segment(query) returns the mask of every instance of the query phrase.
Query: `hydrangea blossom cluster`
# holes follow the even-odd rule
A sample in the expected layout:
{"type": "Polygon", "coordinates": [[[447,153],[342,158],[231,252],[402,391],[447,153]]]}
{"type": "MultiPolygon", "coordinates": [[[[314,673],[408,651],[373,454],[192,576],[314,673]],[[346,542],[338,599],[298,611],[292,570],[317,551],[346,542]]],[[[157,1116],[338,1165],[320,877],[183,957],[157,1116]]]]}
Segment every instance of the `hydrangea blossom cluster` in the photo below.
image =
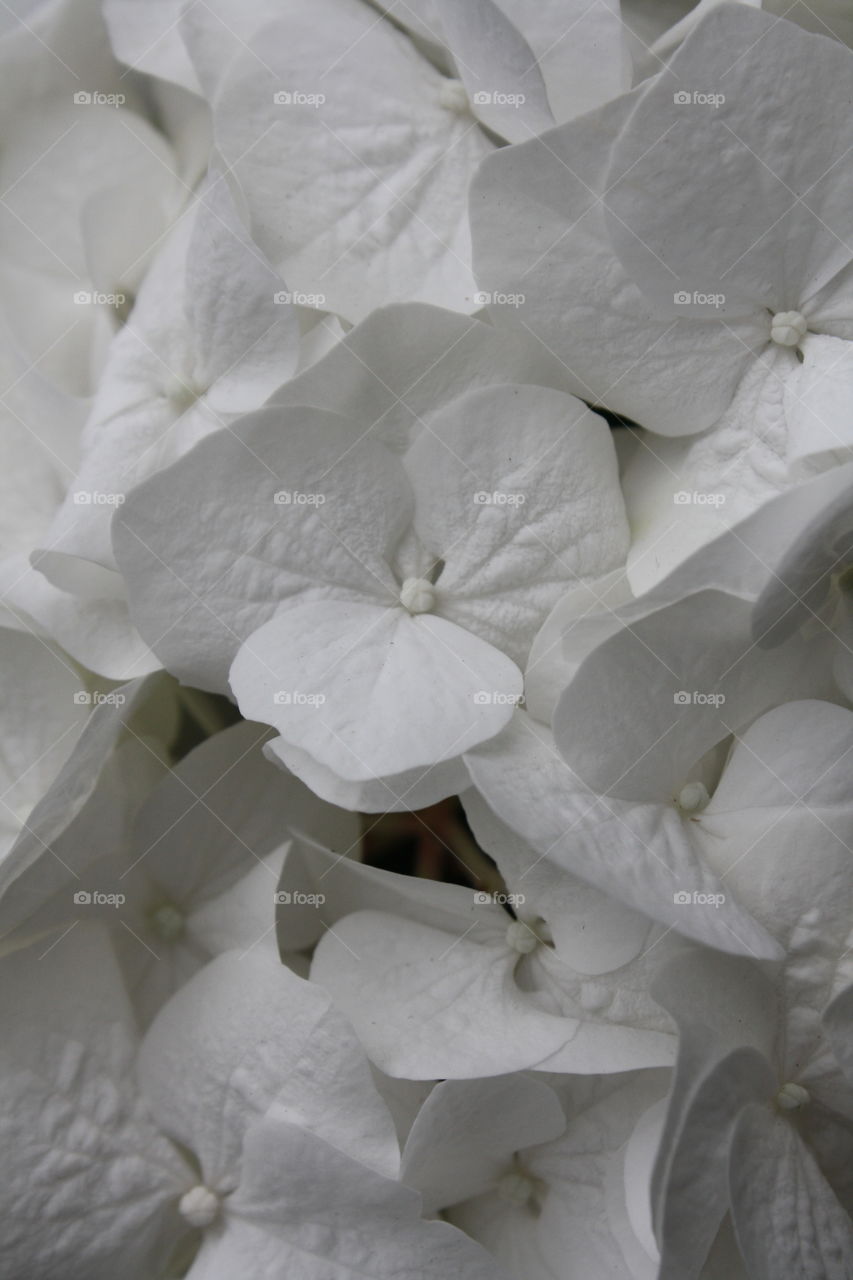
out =
{"type": "Polygon", "coordinates": [[[849,1280],[853,1275],[853,20],[836,1],[398,0],[14,0],[0,20],[0,438],[0,648],[5,668],[0,781],[0,1276],[7,1280],[849,1280]]]}

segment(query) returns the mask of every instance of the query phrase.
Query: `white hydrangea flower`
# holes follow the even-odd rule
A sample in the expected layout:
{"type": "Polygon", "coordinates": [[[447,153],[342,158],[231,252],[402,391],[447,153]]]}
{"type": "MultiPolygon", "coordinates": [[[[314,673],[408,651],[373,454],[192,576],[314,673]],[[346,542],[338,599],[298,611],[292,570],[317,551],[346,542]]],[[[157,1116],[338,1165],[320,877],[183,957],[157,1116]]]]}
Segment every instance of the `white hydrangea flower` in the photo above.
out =
{"type": "Polygon", "coordinates": [[[227,954],[204,969],[163,1009],[139,1049],[136,1085],[136,1030],[105,936],[96,926],[81,926],[40,959],[24,950],[2,960],[4,1015],[22,1008],[18,1038],[0,1051],[4,1104],[0,1118],[11,1162],[3,1184],[4,1226],[0,1236],[0,1255],[14,1272],[36,1269],[45,1279],[67,1275],[150,1277],[178,1267],[193,1280],[234,1275],[250,1267],[253,1275],[274,1280],[295,1266],[319,1280],[333,1263],[340,1276],[492,1278],[503,1274],[475,1244],[449,1225],[422,1221],[417,1196],[398,1183],[399,1153],[393,1125],[350,1030],[318,989],[296,977],[269,954],[227,954]]]}
{"type": "Polygon", "coordinates": [[[834,522],[845,509],[853,469],[847,465],[782,496],[693,555],[654,590],[630,605],[617,606],[592,632],[586,651],[579,653],[570,618],[553,617],[548,641],[556,653],[550,684],[564,676],[564,688],[552,713],[555,739],[567,762],[595,791],[636,798],[674,794],[686,780],[684,771],[733,732],[741,732],[767,709],[793,698],[837,698],[839,687],[833,678],[839,654],[844,655],[844,627],[835,616],[839,596],[833,588],[827,608],[817,612],[808,593],[826,591],[828,576],[843,571],[850,546],[843,519],[833,540],[834,522]],[[612,731],[616,716],[626,717],[618,733],[612,731]]]}
{"type": "MultiPolygon", "coordinates": [[[[836,473],[770,507],[695,557],[692,568],[706,574],[707,589],[681,597],[678,587],[693,576],[686,570],[673,576],[669,589],[676,603],[642,606],[592,618],[586,632],[593,651],[583,655],[583,618],[561,617],[567,644],[562,669],[581,659],[554,713],[555,740],[519,712],[512,727],[466,756],[469,772],[486,802],[529,846],[528,867],[543,855],[686,933],[729,951],[740,938],[742,954],[774,954],[744,917],[743,908],[776,937],[766,914],[783,890],[768,878],[759,892],[741,894],[723,848],[751,849],[762,821],[774,828],[774,841],[798,841],[804,821],[814,842],[822,842],[826,820],[813,812],[809,798],[810,761],[830,784],[837,744],[829,726],[848,713],[830,703],[787,703],[789,697],[832,697],[831,665],[836,639],[825,631],[791,635],[774,649],[760,649],[755,601],[768,579],[780,529],[806,526],[844,477],[836,473]],[[772,776],[789,778],[784,804],[774,809],[773,789],[744,769],[744,752],[736,752],[726,764],[723,755],[733,734],[747,744],[769,724],[785,721],[788,731],[768,758],[772,776]],[[742,789],[729,817],[729,846],[716,835],[706,839],[706,811],[712,794],[732,795],[740,776],[742,789]],[[788,743],[797,765],[785,760],[788,743]]],[[[467,808],[483,845],[494,852],[496,836],[479,802],[469,799],[467,808]]],[[[790,609],[791,592],[773,578],[778,608],[790,609]]],[[[827,558],[845,542],[841,535],[821,551],[827,558]]]]}
{"type": "MultiPolygon", "coordinates": [[[[686,755],[680,761],[682,773],[677,786],[624,796],[604,794],[588,786],[561,756],[549,731],[526,714],[518,711],[511,724],[492,740],[467,753],[466,762],[477,793],[466,793],[466,808],[480,841],[495,856],[506,857],[506,848],[515,843],[517,883],[521,889],[544,861],[589,883],[607,895],[676,931],[731,953],[778,959],[780,946],[724,886],[715,870],[703,860],[692,838],[693,807],[684,803],[705,770],[686,755]],[[687,895],[696,910],[684,911],[682,895],[687,895]],[[497,818],[510,830],[503,832],[497,818]]],[[[634,930],[622,940],[637,939],[634,930]]]]}
{"type": "Polygon", "coordinates": [[[10,326],[0,319],[4,343],[2,403],[0,407],[0,434],[5,462],[0,481],[0,608],[10,624],[37,632],[62,646],[75,659],[109,679],[125,677],[132,666],[139,675],[158,665],[145,662],[146,648],[131,627],[123,601],[114,597],[101,600],[95,617],[87,599],[59,589],[33,568],[30,559],[44,539],[60,507],[78,465],[80,438],[88,407],[87,400],[67,394],[32,366],[19,348],[10,326]]]}
{"type": "Polygon", "coordinates": [[[0,7],[0,445],[0,650],[6,659],[0,759],[0,1132],[0,1273],[16,1280],[233,1280],[848,1280],[853,1266],[853,709],[853,532],[851,120],[853,22],[836,0],[655,0],[22,0],[0,7]]]}
{"type": "MultiPolygon", "coordinates": [[[[825,36],[829,36],[853,46],[853,20],[842,5],[838,5],[834,0],[815,0],[809,3],[797,0],[791,5],[784,0],[741,0],[741,2],[763,9],[768,13],[793,21],[808,31],[825,36]]],[[[653,38],[643,50],[643,56],[638,59],[637,70],[639,77],[655,73],[699,21],[725,0],[701,0],[696,4],[687,6],[683,17],[663,29],[658,22],[653,38]]],[[[626,8],[633,13],[643,0],[626,0],[626,8]]],[[[658,19],[667,17],[664,9],[657,12],[658,19]]]]}
{"type": "Polygon", "coordinates": [[[316,409],[265,410],[206,440],[172,467],[137,488],[113,521],[114,547],[130,592],[133,617],[169,669],[197,686],[225,690],[229,679],[245,715],[274,724],[284,738],[345,779],[366,780],[451,760],[504,725],[523,691],[520,668],[535,632],[568,583],[600,576],[624,557],[625,532],[612,443],[605,423],[573,398],[543,387],[513,386],[470,391],[433,416],[401,459],[356,424],[316,409]],[[194,529],[209,529],[194,545],[187,521],[170,530],[163,513],[181,503],[195,507],[194,529]],[[227,494],[222,495],[222,473],[230,475],[227,494]],[[213,556],[211,538],[223,548],[213,556]]]}
{"type": "Polygon", "coordinates": [[[853,1226],[843,1204],[848,1199],[851,1140],[849,1120],[853,1081],[843,1073],[826,1033],[849,1049],[850,1023],[833,1027],[840,1005],[830,1006],[826,1031],[820,1029],[822,985],[802,981],[822,961],[820,942],[808,928],[793,942],[784,979],[776,985],[747,961],[702,952],[677,958],[659,977],[654,992],[679,1025],[680,1051],[653,1181],[655,1224],[661,1252],[660,1280],[689,1280],[702,1274],[703,1263],[726,1213],[730,1213],[748,1276],[764,1280],[783,1275],[843,1277],[853,1254],[853,1226]],[[802,1026],[803,1013],[810,1015],[805,1035],[802,1026]]]}
{"type": "Polygon", "coordinates": [[[311,977],[327,989],[356,1029],[371,1058],[387,1074],[412,1079],[467,1078],[531,1069],[579,1072],[609,1071],[670,1064],[674,1047],[666,1023],[647,996],[648,978],[659,962],[662,931],[563,872],[536,886],[507,875],[509,890],[495,895],[383,872],[330,854],[315,845],[301,856],[287,855],[280,886],[290,903],[280,914],[279,939],[282,948],[305,946],[319,939],[312,962],[311,977]],[[514,916],[505,911],[504,900],[514,905],[514,916]]]}
{"type": "Polygon", "coordinates": [[[542,138],[500,152],[484,163],[471,191],[477,281],[492,294],[525,294],[524,308],[492,307],[495,323],[523,325],[564,361],[574,380],[571,390],[665,437],[700,436],[694,441],[655,441],[652,460],[641,441],[627,482],[635,531],[636,586],[645,587],[709,537],[785,487],[848,456],[853,442],[847,409],[851,368],[850,217],[843,159],[850,145],[845,104],[853,78],[850,50],[742,5],[713,11],[684,42],[664,72],[645,86],[542,138]],[[828,95],[790,90],[809,66],[808,83],[825,80],[828,95]],[[702,182],[693,182],[697,154],[704,158],[702,182]]]}
{"type": "MultiPolygon", "coordinates": [[[[0,303],[29,359],[69,394],[85,396],[93,392],[108,341],[131,304],[154,246],[180,211],[187,193],[170,142],[136,110],[127,89],[118,90],[118,70],[111,58],[101,71],[86,65],[84,76],[68,68],[54,85],[53,71],[37,73],[46,90],[34,110],[31,94],[21,93],[4,114],[0,186],[5,193],[1,209],[4,245],[0,254],[0,303]]],[[[41,57],[53,65],[58,55],[45,48],[41,57]]]]}
{"type": "Polygon", "coordinates": [[[657,1256],[648,1207],[650,1174],[669,1072],[652,1070],[598,1078],[513,1075],[478,1081],[445,1081],[436,1086],[420,1111],[404,1148],[402,1179],[420,1191],[427,1207],[433,1206],[491,1250],[517,1276],[532,1280],[583,1280],[592,1275],[608,1275],[617,1280],[654,1280],[657,1256]]]}
{"type": "MultiPolygon", "coordinates": [[[[262,746],[270,731],[242,721],[205,741],[165,774],[156,759],[139,760],[152,749],[139,739],[132,740],[134,766],[147,766],[151,788],[136,810],[124,839],[114,839],[104,851],[92,850],[92,827],[80,826],[63,835],[60,860],[52,847],[45,849],[0,909],[0,918],[11,922],[16,906],[23,919],[5,944],[98,918],[110,928],[128,988],[141,1021],[147,1024],[168,997],[209,959],[229,949],[274,945],[276,883],[294,832],[309,831],[340,854],[358,847],[358,828],[354,817],[317,801],[301,784],[264,759],[262,746]]],[[[95,781],[104,804],[117,781],[109,769],[95,781]]]]}
{"type": "MultiPolygon", "coordinates": [[[[299,322],[282,281],[264,260],[243,229],[224,180],[213,179],[173,231],[146,277],[128,322],[111,342],[103,374],[81,441],[81,459],[51,526],[42,532],[34,563],[50,584],[78,606],[73,616],[60,615],[61,638],[87,666],[123,680],[157,668],[157,661],[135,634],[127,617],[123,584],[116,570],[110,542],[110,521],[129,489],[188,450],[199,439],[259,405],[296,370],[300,349],[299,322]],[[109,642],[115,629],[125,638],[124,648],[109,642]]],[[[57,596],[30,574],[18,591],[24,599],[57,596]]],[[[58,606],[41,614],[50,626],[55,620],[58,606]]]]}
{"type": "MultiPolygon", "coordinates": [[[[16,836],[0,867],[0,936],[8,946],[51,928],[56,919],[39,919],[40,912],[55,894],[64,895],[63,906],[67,911],[78,878],[102,855],[102,848],[125,849],[138,804],[165,769],[157,740],[144,725],[149,716],[166,735],[170,729],[170,708],[159,677],[149,677],[108,692],[88,690],[80,676],[70,677],[68,662],[48,649],[44,642],[25,633],[4,632],[23,672],[27,662],[25,645],[32,648],[38,691],[27,689],[28,705],[37,707],[41,696],[47,704],[40,724],[29,729],[51,734],[38,745],[42,754],[26,768],[24,752],[14,764],[23,769],[8,793],[10,798],[38,784],[28,801],[34,805],[28,816],[20,811],[16,836]],[[67,729],[59,733],[64,718],[67,729]]],[[[6,732],[11,762],[16,735],[10,727],[6,732]]],[[[8,697],[10,719],[15,703],[8,697]]]]}
{"type": "Polygon", "coordinates": [[[258,244],[294,290],[351,321],[363,319],[374,307],[394,301],[423,300],[467,311],[477,310],[466,205],[468,184],[480,160],[495,148],[492,139],[480,128],[461,82],[439,73],[402,31],[359,0],[320,0],[308,10],[297,0],[277,5],[274,19],[243,42],[232,41],[224,61],[218,40],[207,40],[209,19],[203,11],[189,9],[184,25],[202,83],[216,85],[212,103],[215,143],[243,190],[258,244]]]}

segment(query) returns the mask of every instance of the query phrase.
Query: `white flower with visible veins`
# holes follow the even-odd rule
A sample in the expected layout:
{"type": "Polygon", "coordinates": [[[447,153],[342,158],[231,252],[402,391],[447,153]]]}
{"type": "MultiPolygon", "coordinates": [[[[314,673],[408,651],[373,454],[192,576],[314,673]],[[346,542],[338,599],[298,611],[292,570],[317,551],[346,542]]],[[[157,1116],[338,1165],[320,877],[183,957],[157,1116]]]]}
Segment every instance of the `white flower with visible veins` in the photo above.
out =
{"type": "Polygon", "coordinates": [[[76,1275],[111,1280],[119,1273],[140,1280],[179,1269],[190,1280],[221,1280],[249,1272],[257,1280],[278,1280],[298,1274],[318,1280],[330,1274],[377,1279],[442,1280],[450,1273],[471,1280],[499,1280],[503,1273],[476,1244],[448,1224],[422,1221],[418,1196],[399,1184],[399,1151],[393,1125],[353,1034],[319,990],[291,973],[269,954],[225,954],[196,975],[161,1012],[139,1048],[133,1020],[106,937],[97,926],[82,925],[40,958],[24,950],[1,960],[3,1016],[16,1016],[17,1034],[0,1048],[1,1119],[8,1176],[3,1182],[0,1254],[8,1274],[37,1274],[44,1280],[76,1275]]]}
{"type": "MultiPolygon", "coordinates": [[[[307,830],[340,853],[358,846],[356,819],[317,800],[302,784],[262,757],[269,729],[242,721],[203,742],[165,773],[149,747],[132,736],[122,749],[131,752],[137,778],[150,784],[124,832],[97,846],[103,836],[91,822],[71,828],[54,848],[46,847],[21,874],[0,905],[5,946],[98,917],[110,928],[128,988],[141,1021],[147,1024],[169,996],[211,958],[229,949],[274,945],[275,888],[284,857],[296,832],[307,830]]],[[[120,784],[110,763],[95,781],[95,802],[105,806],[120,784]]]]}
{"type": "Polygon", "coordinates": [[[653,991],[679,1025],[680,1051],[653,1180],[654,1221],[661,1253],[660,1280],[696,1280],[727,1211],[751,1280],[768,1280],[795,1275],[814,1280],[845,1280],[853,1262],[853,1224],[849,1215],[853,1150],[853,1078],[841,1069],[850,1067],[849,985],[827,1009],[824,1003],[829,969],[815,925],[804,916],[801,928],[794,931],[785,976],[777,985],[748,962],[701,952],[678,957],[659,977],[653,991]]]}
{"type": "Polygon", "coordinates": [[[490,1249],[521,1280],[582,1280],[601,1275],[616,1280],[653,1280],[657,1256],[648,1206],[651,1167],[669,1073],[658,1069],[602,1077],[511,1075],[488,1080],[441,1082],[435,1087],[416,1119],[403,1152],[402,1179],[422,1193],[427,1211],[432,1207],[490,1249]]]}
{"type": "Polygon", "coordinates": [[[852,205],[844,160],[853,143],[848,106],[853,78],[853,55],[848,49],[746,6],[726,6],[711,13],[691,34],[659,77],[601,109],[529,143],[503,150],[485,162],[471,190],[475,273],[484,290],[525,294],[524,308],[492,307],[495,323],[527,327],[568,365],[574,391],[664,437],[696,436],[696,440],[652,440],[639,450],[625,477],[635,542],[628,568],[636,589],[647,586],[696,547],[779,491],[851,453],[853,428],[849,405],[853,360],[852,205]],[[697,155],[703,163],[701,183],[695,180],[697,155]]]}
{"type": "MultiPolygon", "coordinates": [[[[203,7],[186,11],[183,34],[212,105],[215,142],[244,192],[256,241],[294,288],[350,321],[362,320],[373,308],[392,301],[423,300],[470,312],[477,309],[466,206],[468,185],[479,162],[495,148],[491,135],[480,127],[476,112],[482,112],[491,128],[529,121],[525,137],[552,122],[541,78],[528,48],[525,62],[531,67],[521,109],[473,105],[463,81],[439,73],[403,31],[360,0],[315,0],[309,11],[299,0],[279,0],[273,18],[244,40],[226,40],[227,56],[222,55],[223,34],[203,7]]],[[[509,47],[524,43],[504,20],[513,37],[509,47]]]]}
{"type": "Polygon", "coordinates": [[[525,1069],[590,1072],[670,1064],[674,1047],[667,1024],[647,996],[648,979],[665,953],[658,945],[663,931],[643,917],[561,871],[532,884],[507,874],[513,916],[491,895],[390,873],[339,858],[315,846],[299,857],[288,853],[280,883],[294,901],[320,894],[323,901],[293,928],[289,919],[280,921],[279,944],[282,949],[310,944],[319,936],[310,975],[325,988],[355,1027],[372,1060],[387,1074],[411,1079],[468,1078],[525,1069]]]}
{"type": "Polygon", "coordinates": [[[274,725],[283,738],[344,779],[365,780],[449,761],[503,727],[522,693],[521,666],[537,629],[568,583],[597,577],[622,561],[625,533],[613,446],[606,424],[571,396],[539,386],[496,386],[462,395],[433,416],[401,459],[354,422],[312,408],[266,409],[207,439],[174,465],[135,490],[113,520],[114,547],[129,590],[133,617],[170,671],[201,687],[233,690],[245,715],[274,725]],[[177,527],[165,518],[178,504],[186,515],[177,527]]]}

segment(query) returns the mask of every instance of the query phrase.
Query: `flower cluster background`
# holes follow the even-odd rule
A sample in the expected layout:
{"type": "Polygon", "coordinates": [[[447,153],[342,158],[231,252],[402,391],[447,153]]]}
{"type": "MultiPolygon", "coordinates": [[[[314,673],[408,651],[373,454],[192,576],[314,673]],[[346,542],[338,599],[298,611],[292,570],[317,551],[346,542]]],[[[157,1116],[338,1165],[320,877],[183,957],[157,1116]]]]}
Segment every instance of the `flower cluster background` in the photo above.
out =
{"type": "Polygon", "coordinates": [[[128,0],[0,0],[0,1018],[0,1280],[853,1280],[853,6],[840,0],[128,0]]]}

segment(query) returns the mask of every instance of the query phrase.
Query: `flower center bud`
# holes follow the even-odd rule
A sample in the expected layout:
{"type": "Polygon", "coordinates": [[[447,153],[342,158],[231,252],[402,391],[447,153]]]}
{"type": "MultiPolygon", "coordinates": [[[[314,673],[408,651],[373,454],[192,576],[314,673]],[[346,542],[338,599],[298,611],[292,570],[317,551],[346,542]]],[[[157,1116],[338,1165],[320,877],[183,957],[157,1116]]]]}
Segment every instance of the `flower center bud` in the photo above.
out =
{"type": "Polygon", "coordinates": [[[781,1087],[777,1093],[775,1099],[778,1106],[782,1109],[787,1111],[800,1109],[809,1103],[810,1095],[804,1087],[792,1082],[788,1082],[781,1087]]]}
{"type": "Polygon", "coordinates": [[[158,937],[168,942],[175,941],[184,934],[186,919],[184,912],[173,903],[164,903],[149,913],[149,923],[152,930],[158,937]]]}
{"type": "Polygon", "coordinates": [[[842,595],[850,596],[853,595],[853,565],[846,565],[840,573],[836,581],[837,588],[842,595]]]}
{"type": "Polygon", "coordinates": [[[542,940],[530,925],[521,920],[514,920],[507,926],[506,941],[509,946],[521,954],[528,954],[533,952],[540,944],[542,940]]]}
{"type": "Polygon", "coordinates": [[[794,311],[790,311],[773,314],[771,323],[771,339],[779,345],[792,347],[798,345],[807,331],[807,322],[801,313],[794,311]]]}
{"type": "Polygon", "coordinates": [[[502,1175],[495,1188],[497,1196],[514,1207],[523,1208],[535,1201],[539,1188],[536,1181],[526,1173],[518,1170],[512,1170],[502,1175]]]}
{"type": "Polygon", "coordinates": [[[181,414],[193,405],[204,394],[206,389],[196,384],[190,377],[180,378],[174,375],[163,389],[163,393],[177,413],[181,414]]]}
{"type": "Polygon", "coordinates": [[[705,808],[709,802],[710,797],[707,789],[701,781],[695,781],[685,785],[678,794],[677,801],[678,808],[686,813],[695,813],[705,808]]]}
{"type": "Polygon", "coordinates": [[[192,1226],[199,1229],[207,1228],[214,1222],[221,1212],[221,1201],[219,1196],[203,1184],[199,1184],[184,1194],[179,1201],[178,1209],[183,1218],[192,1226]]]}
{"type": "Polygon", "coordinates": [[[402,585],[399,599],[401,604],[412,614],[428,612],[434,608],[436,601],[436,593],[433,584],[424,578],[407,578],[402,585]]]}
{"type": "Polygon", "coordinates": [[[439,102],[442,107],[458,115],[468,113],[470,104],[467,92],[461,80],[452,78],[444,79],[439,95],[439,102]]]}

